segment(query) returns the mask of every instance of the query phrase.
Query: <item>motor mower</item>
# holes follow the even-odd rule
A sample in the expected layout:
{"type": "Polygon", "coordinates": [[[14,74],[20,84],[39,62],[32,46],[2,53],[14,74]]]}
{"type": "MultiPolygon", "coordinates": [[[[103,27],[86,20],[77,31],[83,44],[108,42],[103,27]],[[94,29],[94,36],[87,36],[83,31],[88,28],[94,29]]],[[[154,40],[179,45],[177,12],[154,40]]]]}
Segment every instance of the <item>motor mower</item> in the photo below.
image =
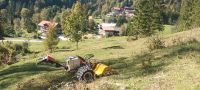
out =
{"type": "Polygon", "coordinates": [[[115,73],[114,72],[109,66],[108,66],[104,64],[100,63],[97,63],[94,59],[93,62],[91,58],[95,56],[92,54],[87,54],[84,58],[79,56],[70,56],[65,58],[65,62],[66,63],[62,64],[56,61],[53,57],[49,56],[49,55],[42,58],[41,58],[37,64],[48,63],[57,65],[55,66],[58,67],[63,67],[66,71],[74,74],[75,76],[79,81],[83,81],[87,83],[92,81],[95,80],[96,77],[103,76],[107,76],[115,73]]]}

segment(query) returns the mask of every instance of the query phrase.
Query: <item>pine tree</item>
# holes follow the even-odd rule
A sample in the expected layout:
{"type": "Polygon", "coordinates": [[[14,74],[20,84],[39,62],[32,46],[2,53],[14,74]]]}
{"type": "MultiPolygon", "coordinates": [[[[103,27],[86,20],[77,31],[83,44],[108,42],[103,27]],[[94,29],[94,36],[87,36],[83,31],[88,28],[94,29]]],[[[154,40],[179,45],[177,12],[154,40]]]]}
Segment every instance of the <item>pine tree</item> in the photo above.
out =
{"type": "Polygon", "coordinates": [[[133,20],[129,21],[128,29],[129,31],[129,35],[136,35],[136,36],[140,35],[149,36],[153,35],[156,31],[162,31],[163,29],[162,19],[161,14],[162,9],[161,5],[161,1],[159,0],[138,0],[136,5],[135,6],[136,11],[135,12],[135,16],[131,19],[133,20]]]}
{"type": "Polygon", "coordinates": [[[59,42],[59,40],[57,36],[55,28],[55,24],[51,24],[53,25],[50,25],[49,29],[46,33],[46,37],[44,42],[45,50],[47,50],[51,52],[53,52],[55,50],[56,46],[59,42]]]}
{"type": "Polygon", "coordinates": [[[64,20],[62,24],[62,27],[65,34],[67,36],[72,40],[70,41],[76,42],[76,46],[78,50],[78,44],[82,38],[83,33],[86,31],[88,24],[87,26],[88,22],[87,17],[85,13],[85,11],[83,7],[80,2],[77,2],[73,7],[71,11],[71,14],[64,18],[64,20]]]}

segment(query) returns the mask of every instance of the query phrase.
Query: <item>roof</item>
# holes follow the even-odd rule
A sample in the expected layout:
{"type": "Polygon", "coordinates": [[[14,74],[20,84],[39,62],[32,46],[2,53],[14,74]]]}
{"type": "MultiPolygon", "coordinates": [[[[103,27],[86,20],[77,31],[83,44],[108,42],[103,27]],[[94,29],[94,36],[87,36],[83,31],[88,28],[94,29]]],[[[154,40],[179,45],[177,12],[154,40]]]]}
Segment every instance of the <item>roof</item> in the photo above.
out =
{"type": "Polygon", "coordinates": [[[58,24],[58,23],[47,21],[42,21],[37,25],[42,26],[46,26],[44,25],[49,26],[55,24],[56,27],[58,24]]]}
{"type": "Polygon", "coordinates": [[[118,7],[113,7],[114,10],[118,10],[119,11],[123,9],[124,8],[118,7]]]}
{"type": "Polygon", "coordinates": [[[116,23],[103,23],[100,25],[102,30],[107,31],[118,31],[118,29],[116,27],[116,23]]]}

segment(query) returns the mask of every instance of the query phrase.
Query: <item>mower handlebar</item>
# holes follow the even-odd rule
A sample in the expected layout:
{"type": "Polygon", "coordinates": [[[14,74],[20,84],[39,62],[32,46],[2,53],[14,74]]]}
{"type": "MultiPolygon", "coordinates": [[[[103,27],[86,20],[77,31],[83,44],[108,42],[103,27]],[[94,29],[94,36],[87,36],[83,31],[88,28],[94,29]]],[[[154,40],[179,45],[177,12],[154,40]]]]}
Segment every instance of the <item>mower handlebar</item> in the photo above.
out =
{"type": "Polygon", "coordinates": [[[37,59],[37,63],[36,64],[38,65],[44,62],[45,63],[55,64],[57,68],[58,67],[62,67],[67,70],[68,70],[68,66],[67,68],[66,66],[61,64],[52,58],[49,58],[49,56],[47,56],[37,59]]]}

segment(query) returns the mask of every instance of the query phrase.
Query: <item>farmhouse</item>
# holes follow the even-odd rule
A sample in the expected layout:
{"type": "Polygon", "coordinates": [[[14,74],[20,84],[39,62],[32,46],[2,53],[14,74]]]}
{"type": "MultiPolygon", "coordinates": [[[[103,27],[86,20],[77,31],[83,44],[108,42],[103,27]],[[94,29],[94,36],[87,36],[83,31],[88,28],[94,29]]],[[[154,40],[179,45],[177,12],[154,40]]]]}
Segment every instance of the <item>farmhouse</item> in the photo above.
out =
{"type": "Polygon", "coordinates": [[[46,32],[49,30],[50,26],[53,26],[55,29],[58,36],[62,35],[61,26],[60,24],[54,22],[46,21],[42,21],[38,24],[39,28],[40,38],[42,38],[42,39],[46,37],[46,32]]]}
{"type": "Polygon", "coordinates": [[[116,23],[103,23],[99,25],[99,35],[103,36],[104,37],[115,36],[119,36],[120,30],[120,28],[116,26],[116,23]]]}
{"type": "Polygon", "coordinates": [[[114,7],[112,8],[112,12],[110,12],[105,16],[110,17],[123,16],[127,16],[125,17],[129,18],[133,16],[134,16],[134,9],[130,7],[124,6],[126,7],[114,7]]]}

